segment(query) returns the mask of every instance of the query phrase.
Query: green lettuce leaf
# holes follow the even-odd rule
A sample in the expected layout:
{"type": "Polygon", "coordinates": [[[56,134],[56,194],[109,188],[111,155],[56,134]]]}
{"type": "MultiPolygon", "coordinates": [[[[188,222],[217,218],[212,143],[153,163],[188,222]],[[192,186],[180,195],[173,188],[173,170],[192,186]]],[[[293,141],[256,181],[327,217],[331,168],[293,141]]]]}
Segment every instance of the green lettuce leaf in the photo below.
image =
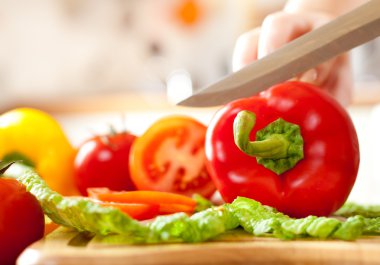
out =
{"type": "Polygon", "coordinates": [[[358,215],[362,215],[360,216],[371,218],[380,217],[380,205],[369,205],[365,206],[356,204],[357,203],[349,202],[343,205],[335,214],[335,215],[344,217],[348,217],[358,215]]]}
{"type": "Polygon", "coordinates": [[[211,201],[208,200],[199,194],[195,194],[191,197],[196,201],[196,205],[195,212],[199,212],[205,210],[214,206],[211,201]]]}
{"type": "Polygon", "coordinates": [[[295,219],[278,212],[273,208],[264,206],[256,201],[242,197],[238,197],[231,205],[232,210],[238,219],[240,225],[249,233],[259,236],[270,234],[283,239],[292,239],[309,237],[323,239],[332,238],[344,240],[355,240],[364,232],[378,233],[379,223],[365,218],[361,216],[356,216],[343,221],[333,218],[309,216],[305,218],[295,219]],[[371,229],[365,227],[369,226],[369,222],[371,222],[371,229]]]}
{"type": "MultiPolygon", "coordinates": [[[[256,201],[246,198],[238,197],[234,202],[217,207],[211,207],[189,216],[183,213],[179,213],[166,216],[160,216],[151,222],[138,222],[117,209],[101,206],[84,197],[64,197],[56,192],[52,191],[33,169],[23,165],[16,164],[6,171],[7,175],[15,178],[27,188],[39,201],[46,215],[53,221],[64,226],[74,228],[79,231],[84,231],[100,235],[112,235],[114,240],[121,238],[126,242],[135,244],[179,242],[200,242],[209,240],[240,226],[247,232],[256,236],[272,236],[283,239],[312,238],[327,239],[353,240],[364,234],[380,234],[380,218],[369,218],[359,215],[352,216],[344,221],[334,218],[309,216],[305,218],[295,219],[281,213],[270,207],[265,206],[256,201]]],[[[0,174],[4,171],[0,165],[0,174]]],[[[3,167],[9,167],[9,164],[4,164],[3,167]]]]}
{"type": "Polygon", "coordinates": [[[376,217],[378,218],[363,218],[363,219],[365,223],[364,232],[364,234],[372,235],[376,235],[380,234],[380,217],[376,217]]]}
{"type": "Polygon", "coordinates": [[[159,241],[170,241],[175,237],[176,241],[193,242],[202,242],[213,238],[229,230],[236,228],[239,224],[234,216],[228,209],[229,205],[228,204],[217,208],[210,208],[195,214],[190,217],[183,213],[180,213],[169,216],[159,216],[149,225],[150,229],[160,236],[159,241]]]}
{"type": "Polygon", "coordinates": [[[20,168],[22,173],[15,178],[25,186],[27,190],[35,196],[39,202],[45,214],[54,222],[61,225],[74,228],[80,231],[86,231],[103,235],[111,233],[129,234],[138,235],[142,234],[144,235],[148,233],[149,229],[120,211],[116,209],[108,207],[103,207],[87,199],[80,197],[64,197],[56,192],[51,190],[43,179],[39,177],[37,173],[31,168],[20,165],[14,165],[20,168]]]}
{"type": "Polygon", "coordinates": [[[183,213],[166,216],[160,216],[150,223],[143,223],[136,221],[117,209],[101,206],[88,199],[81,197],[64,197],[56,192],[51,190],[46,183],[33,169],[23,165],[17,164],[13,166],[16,168],[15,172],[7,175],[15,178],[27,188],[39,201],[45,214],[54,222],[63,226],[70,227],[82,232],[85,231],[100,235],[117,234],[130,236],[132,243],[149,243],[172,242],[198,242],[210,239],[228,230],[236,228],[238,225],[236,218],[227,209],[228,205],[217,208],[211,208],[195,214],[190,217],[183,213]]]}

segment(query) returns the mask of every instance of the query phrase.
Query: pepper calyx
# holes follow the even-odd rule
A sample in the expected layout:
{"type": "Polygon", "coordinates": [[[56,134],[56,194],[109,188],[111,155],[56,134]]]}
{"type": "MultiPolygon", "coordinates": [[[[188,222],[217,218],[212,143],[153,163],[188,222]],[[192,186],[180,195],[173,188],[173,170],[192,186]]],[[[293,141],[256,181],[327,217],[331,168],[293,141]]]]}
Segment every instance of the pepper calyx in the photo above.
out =
{"type": "Polygon", "coordinates": [[[274,121],[256,133],[256,140],[251,142],[249,138],[250,133],[256,122],[256,115],[249,111],[244,110],[239,112],[234,121],[234,137],[235,143],[241,151],[251,156],[255,156],[258,164],[260,164],[279,175],[294,167],[304,157],[303,146],[304,142],[300,130],[300,126],[286,121],[280,118],[274,121]]]}

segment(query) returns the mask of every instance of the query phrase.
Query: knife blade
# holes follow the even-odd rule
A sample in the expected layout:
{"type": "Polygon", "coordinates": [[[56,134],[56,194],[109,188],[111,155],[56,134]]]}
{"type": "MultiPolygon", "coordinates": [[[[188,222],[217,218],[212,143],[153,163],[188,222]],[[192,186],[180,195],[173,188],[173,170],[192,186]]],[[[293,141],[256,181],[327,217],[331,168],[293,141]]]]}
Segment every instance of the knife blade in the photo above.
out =
{"type": "Polygon", "coordinates": [[[197,91],[189,97],[178,102],[176,105],[195,107],[207,107],[225,104],[233,100],[254,95],[278,83],[285,81],[326,61],[353,48],[372,40],[380,35],[380,0],[371,0],[365,4],[317,29],[305,34],[265,57],[250,64],[239,71],[231,74],[217,82],[197,91]]]}

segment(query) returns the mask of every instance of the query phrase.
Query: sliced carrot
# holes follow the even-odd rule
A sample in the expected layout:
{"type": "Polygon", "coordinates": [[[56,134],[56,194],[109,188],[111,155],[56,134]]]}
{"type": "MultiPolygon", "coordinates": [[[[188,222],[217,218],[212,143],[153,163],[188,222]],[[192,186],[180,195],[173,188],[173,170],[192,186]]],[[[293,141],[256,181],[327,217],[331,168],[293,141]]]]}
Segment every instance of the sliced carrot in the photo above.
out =
{"type": "Polygon", "coordinates": [[[105,202],[97,201],[95,202],[99,204],[106,207],[111,207],[116,208],[120,210],[128,215],[132,218],[138,220],[145,220],[150,219],[156,217],[159,213],[159,209],[160,209],[159,205],[155,204],[145,204],[127,203],[123,203],[105,202]]]}
{"type": "Polygon", "coordinates": [[[152,191],[112,191],[106,188],[90,188],[86,190],[88,191],[89,197],[108,202],[134,203],[151,204],[171,204],[186,205],[194,207],[196,206],[196,202],[191,198],[186,196],[168,192],[152,191]]]}
{"type": "Polygon", "coordinates": [[[59,227],[59,225],[53,222],[48,222],[50,223],[45,223],[44,237],[45,236],[49,234],[59,227]]]}
{"type": "Polygon", "coordinates": [[[160,214],[169,214],[179,212],[183,212],[188,213],[190,214],[194,212],[195,208],[195,206],[191,206],[182,204],[160,204],[159,206],[159,210],[160,214]]]}

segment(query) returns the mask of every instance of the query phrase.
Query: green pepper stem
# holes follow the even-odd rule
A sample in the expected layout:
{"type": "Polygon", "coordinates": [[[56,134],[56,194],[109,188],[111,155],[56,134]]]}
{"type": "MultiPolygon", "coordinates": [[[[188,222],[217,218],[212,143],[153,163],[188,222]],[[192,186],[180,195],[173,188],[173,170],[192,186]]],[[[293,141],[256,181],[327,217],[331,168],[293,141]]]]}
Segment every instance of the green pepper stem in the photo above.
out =
{"type": "Polygon", "coordinates": [[[36,166],[34,162],[26,156],[24,154],[17,152],[13,152],[5,155],[2,159],[3,162],[18,162],[27,166],[35,168],[36,166]]]}
{"type": "Polygon", "coordinates": [[[256,121],[256,115],[249,111],[244,110],[244,111],[239,112],[234,121],[233,130],[235,143],[241,151],[251,156],[274,159],[286,158],[288,155],[288,151],[290,144],[289,140],[284,136],[280,134],[273,134],[266,139],[261,141],[250,141],[249,137],[252,130],[255,125],[256,121]]]}
{"type": "Polygon", "coordinates": [[[7,171],[9,167],[13,165],[16,162],[5,162],[0,160],[0,177],[7,171]]]}

